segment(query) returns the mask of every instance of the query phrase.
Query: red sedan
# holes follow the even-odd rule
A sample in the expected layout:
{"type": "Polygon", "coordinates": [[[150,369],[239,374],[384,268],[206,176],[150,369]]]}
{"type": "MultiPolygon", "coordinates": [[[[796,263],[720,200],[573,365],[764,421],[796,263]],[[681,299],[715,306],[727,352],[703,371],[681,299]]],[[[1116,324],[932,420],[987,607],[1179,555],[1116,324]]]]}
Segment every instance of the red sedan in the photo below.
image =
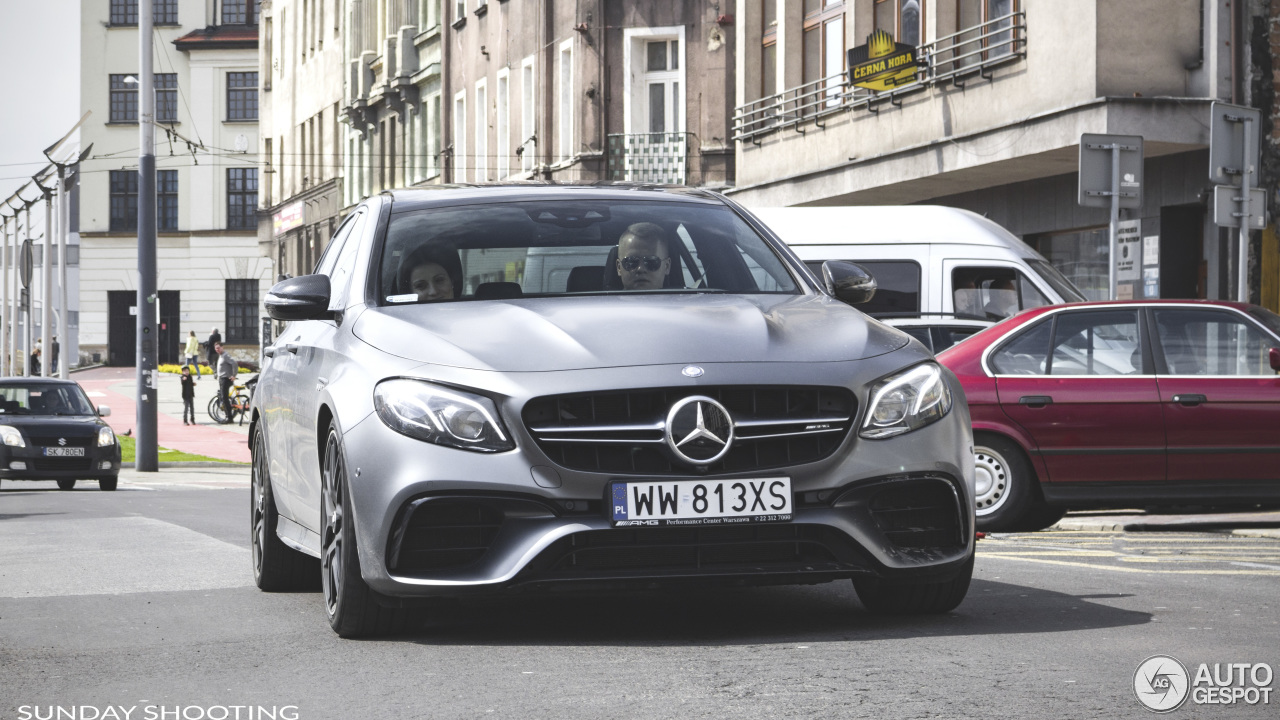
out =
{"type": "Polygon", "coordinates": [[[1070,509],[1203,505],[1280,507],[1280,316],[1254,305],[1215,301],[1157,300],[1087,303],[1034,308],[996,325],[939,354],[937,359],[957,374],[966,393],[973,424],[978,529],[1000,531],[1039,529],[1051,525],[1070,509]]]}

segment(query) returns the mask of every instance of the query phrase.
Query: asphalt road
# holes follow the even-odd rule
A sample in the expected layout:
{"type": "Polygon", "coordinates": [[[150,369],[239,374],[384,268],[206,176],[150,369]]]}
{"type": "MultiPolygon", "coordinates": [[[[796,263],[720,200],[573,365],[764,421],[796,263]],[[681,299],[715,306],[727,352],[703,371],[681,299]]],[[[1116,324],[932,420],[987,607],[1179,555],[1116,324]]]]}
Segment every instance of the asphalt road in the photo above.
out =
{"type": "MultiPolygon", "coordinates": [[[[252,586],[247,531],[249,497],[244,468],[124,476],[120,492],[102,494],[91,482],[72,492],[58,492],[51,483],[6,483],[0,490],[0,720],[42,718],[59,709],[80,720],[129,715],[133,720],[251,718],[773,718],[1146,718],[1133,690],[1135,669],[1149,655],[1170,654],[1194,672],[1199,663],[1265,663],[1280,672],[1280,539],[1204,533],[1049,532],[984,538],[969,597],[954,613],[924,618],[879,617],[863,612],[848,582],[802,587],[570,597],[517,597],[434,607],[411,634],[370,641],[341,641],[326,626],[320,593],[264,594],[252,586]]],[[[1280,697],[1266,705],[1198,706],[1189,702],[1169,717],[1275,718],[1280,697]]]]}

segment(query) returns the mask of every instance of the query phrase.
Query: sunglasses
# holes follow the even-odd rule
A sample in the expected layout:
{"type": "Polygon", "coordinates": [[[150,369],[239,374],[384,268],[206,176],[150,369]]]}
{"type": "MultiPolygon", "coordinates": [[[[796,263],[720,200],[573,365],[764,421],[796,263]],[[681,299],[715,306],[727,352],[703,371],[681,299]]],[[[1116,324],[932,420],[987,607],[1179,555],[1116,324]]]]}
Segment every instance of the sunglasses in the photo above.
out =
{"type": "Polygon", "coordinates": [[[621,258],[620,262],[623,269],[629,272],[634,272],[643,264],[646,271],[653,272],[657,271],[665,259],[654,256],[631,256],[629,257],[621,258]]]}

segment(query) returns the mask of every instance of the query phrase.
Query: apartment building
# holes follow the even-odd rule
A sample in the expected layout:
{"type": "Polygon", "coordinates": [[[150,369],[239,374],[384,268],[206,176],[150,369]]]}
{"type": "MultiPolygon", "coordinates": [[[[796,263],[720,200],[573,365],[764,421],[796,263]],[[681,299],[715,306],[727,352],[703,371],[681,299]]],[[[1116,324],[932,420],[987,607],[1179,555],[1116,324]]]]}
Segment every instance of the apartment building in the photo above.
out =
{"type": "MultiPolygon", "coordinates": [[[[155,26],[154,60],[157,214],[157,296],[154,309],[159,319],[159,362],[178,362],[181,344],[192,329],[202,339],[217,327],[232,352],[247,358],[258,356],[260,303],[273,276],[271,259],[260,254],[256,235],[260,168],[258,158],[258,10],[255,0],[152,0],[155,26]]],[[[79,331],[81,353],[113,365],[132,365],[136,362],[138,151],[138,0],[83,0],[81,4],[81,107],[93,113],[81,129],[81,146],[94,145],[80,181],[77,210],[81,261],[79,331]]]]}
{"type": "MultiPolygon", "coordinates": [[[[970,209],[993,219],[1034,246],[1090,296],[1100,298],[1108,291],[1109,210],[1078,205],[1079,138],[1085,133],[1136,135],[1145,139],[1143,207],[1122,211],[1122,220],[1145,240],[1142,278],[1119,289],[1123,297],[1236,297],[1236,232],[1214,224],[1213,189],[1208,167],[1209,117],[1214,100],[1264,108],[1264,117],[1275,111],[1270,67],[1272,12],[1263,4],[1224,0],[1082,0],[1062,3],[1024,0],[736,0],[737,78],[734,118],[737,183],[730,196],[750,206],[902,204],[933,203],[970,209]],[[916,80],[874,91],[847,83],[848,50],[868,45],[877,30],[914,49],[920,61],[916,80]]],[[[1256,299],[1264,262],[1276,276],[1274,232],[1253,238],[1251,286],[1256,299]]],[[[1267,138],[1263,167],[1275,168],[1274,140],[1267,138]]],[[[1277,176],[1271,169],[1262,178],[1274,192],[1277,176]]]]}

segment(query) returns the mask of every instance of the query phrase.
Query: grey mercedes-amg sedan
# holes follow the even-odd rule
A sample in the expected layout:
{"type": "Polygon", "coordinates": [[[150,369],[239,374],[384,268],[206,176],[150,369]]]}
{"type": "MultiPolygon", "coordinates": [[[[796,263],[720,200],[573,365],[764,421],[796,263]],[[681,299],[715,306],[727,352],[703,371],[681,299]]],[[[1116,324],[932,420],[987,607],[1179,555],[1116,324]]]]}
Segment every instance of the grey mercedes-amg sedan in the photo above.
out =
{"type": "Polygon", "coordinates": [[[283,280],[266,297],[267,312],[285,325],[266,353],[252,412],[252,544],[255,579],[262,590],[296,589],[320,580],[330,625],[349,638],[403,628],[426,597],[674,583],[769,584],[851,580],[863,605],[876,612],[940,613],[958,606],[968,589],[974,558],[973,461],[969,420],[959,383],[921,344],[850,307],[871,297],[875,281],[855,264],[827,262],[819,279],[745,209],[716,193],[685,188],[521,184],[388,192],[362,202],[337,230],[312,275],[283,280]]]}

